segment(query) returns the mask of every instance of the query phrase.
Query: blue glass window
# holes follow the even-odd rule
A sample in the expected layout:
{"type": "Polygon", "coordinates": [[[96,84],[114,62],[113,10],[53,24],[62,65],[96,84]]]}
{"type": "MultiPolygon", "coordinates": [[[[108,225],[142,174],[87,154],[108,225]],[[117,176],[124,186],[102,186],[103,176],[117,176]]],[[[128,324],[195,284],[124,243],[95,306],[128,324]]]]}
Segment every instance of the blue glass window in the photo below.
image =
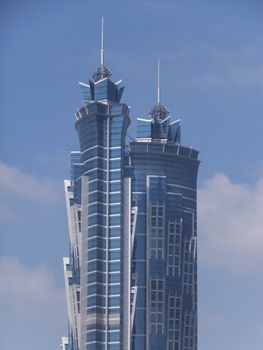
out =
{"type": "Polygon", "coordinates": [[[115,342],[120,341],[120,332],[109,332],[109,341],[111,342],[115,342]]]}
{"type": "Polygon", "coordinates": [[[111,249],[116,248],[120,248],[120,239],[110,239],[109,242],[109,248],[111,249]]]}
{"type": "Polygon", "coordinates": [[[120,306],[120,297],[118,296],[114,296],[116,297],[110,297],[109,300],[109,306],[120,306]]]}
{"type": "Polygon", "coordinates": [[[101,341],[101,342],[105,341],[105,332],[101,331],[97,331],[99,330],[95,331],[91,331],[87,333],[87,342],[97,341],[101,341]]]}
{"type": "Polygon", "coordinates": [[[89,203],[96,202],[102,202],[102,203],[106,201],[106,196],[103,192],[99,192],[99,191],[97,192],[89,193],[89,203]]]}
{"type": "Polygon", "coordinates": [[[89,272],[97,270],[98,271],[104,271],[105,269],[105,262],[104,262],[100,260],[94,260],[90,262],[88,262],[87,271],[89,272]]]}
{"type": "Polygon", "coordinates": [[[120,180],[121,178],[121,171],[111,171],[110,174],[110,181],[115,180],[120,180]]]}
{"type": "Polygon", "coordinates": [[[121,212],[121,207],[118,203],[117,205],[111,205],[109,208],[109,213],[112,214],[117,214],[121,212]]]}
{"type": "Polygon", "coordinates": [[[104,215],[98,214],[94,214],[90,216],[89,215],[88,222],[89,226],[96,225],[102,225],[102,226],[106,224],[106,217],[104,215]]]}
{"type": "Polygon", "coordinates": [[[101,294],[101,295],[105,294],[105,285],[99,284],[100,283],[96,283],[92,284],[89,284],[87,288],[87,292],[89,295],[96,294],[101,294]]]}
{"type": "Polygon", "coordinates": [[[101,296],[97,295],[99,296],[93,295],[95,296],[88,297],[87,300],[87,307],[92,306],[105,306],[105,298],[101,296]]]}
{"type": "Polygon", "coordinates": [[[108,347],[109,350],[120,350],[120,345],[118,344],[109,344],[108,347]]]}
{"type": "Polygon", "coordinates": [[[120,237],[120,227],[111,227],[109,230],[109,237],[120,237]]]}
{"type": "Polygon", "coordinates": [[[104,204],[100,203],[96,203],[89,205],[88,211],[89,209],[89,215],[98,212],[96,213],[105,214],[106,212],[106,206],[104,204]]]}
{"type": "Polygon", "coordinates": [[[121,219],[119,215],[117,216],[110,216],[109,218],[109,222],[110,226],[113,226],[120,225],[121,219]]]}
{"type": "Polygon", "coordinates": [[[121,157],[121,152],[122,154],[121,148],[117,148],[119,149],[111,149],[110,152],[110,158],[116,158],[121,157]]]}
{"type": "Polygon", "coordinates": [[[120,325],[118,324],[109,324],[109,330],[120,330],[120,325]]]}
{"type": "Polygon", "coordinates": [[[118,273],[116,274],[110,274],[109,277],[109,283],[119,283],[120,281],[120,274],[118,273]]]}
{"type": "Polygon", "coordinates": [[[91,248],[99,247],[100,248],[105,248],[105,240],[101,238],[97,237],[98,238],[92,238],[88,240],[88,246],[89,250],[91,248]]]}
{"type": "Polygon", "coordinates": [[[95,307],[91,307],[87,308],[86,312],[88,315],[96,313],[100,314],[104,314],[105,310],[104,312],[105,308],[103,307],[101,307],[97,306],[99,307],[93,306],[95,307]]]}
{"type": "Polygon", "coordinates": [[[109,294],[113,295],[120,294],[120,284],[116,284],[118,285],[110,285],[109,288],[109,294]]]}
{"type": "Polygon", "coordinates": [[[110,169],[120,169],[121,167],[121,159],[113,159],[115,160],[110,160],[110,169]]]}
{"type": "Polygon", "coordinates": [[[113,182],[115,183],[110,183],[110,192],[114,192],[122,190],[121,189],[121,182],[113,182]]]}
{"type": "Polygon", "coordinates": [[[105,330],[105,328],[106,328],[104,324],[98,323],[91,323],[86,326],[86,330],[91,330],[95,329],[94,330],[98,329],[101,330],[105,330]]]}
{"type": "Polygon", "coordinates": [[[112,260],[120,260],[121,254],[119,249],[117,250],[110,250],[109,253],[109,259],[112,260]]]}
{"type": "Polygon", "coordinates": [[[89,184],[89,192],[95,191],[96,190],[101,191],[105,191],[106,189],[106,183],[103,181],[97,180],[99,181],[94,181],[90,183],[89,184]]]}
{"type": "Polygon", "coordinates": [[[116,135],[116,137],[114,134],[110,140],[110,146],[112,146],[112,147],[121,145],[121,139],[120,135],[116,135]]]}
{"type": "Polygon", "coordinates": [[[89,250],[88,253],[88,260],[97,259],[105,260],[106,256],[106,254],[104,250],[98,249],[92,249],[94,250],[89,250]]]}
{"type": "Polygon", "coordinates": [[[119,203],[121,200],[121,194],[119,193],[113,193],[115,194],[111,194],[109,195],[110,203],[115,203],[113,202],[119,203]]]}
{"type": "Polygon", "coordinates": [[[110,262],[109,265],[109,272],[115,272],[120,271],[120,262],[110,262]]]}
{"type": "MultiPolygon", "coordinates": [[[[111,114],[115,116],[118,115],[122,115],[124,112],[124,107],[126,107],[122,104],[118,104],[120,105],[114,105],[111,110],[111,114]]],[[[123,118],[124,117],[118,118],[119,117],[114,117],[114,120],[118,119],[122,120],[123,118]]]]}
{"type": "Polygon", "coordinates": [[[91,283],[96,282],[105,283],[105,274],[100,272],[93,272],[95,273],[90,273],[87,277],[87,283],[91,283]]]}
{"type": "Polygon", "coordinates": [[[106,231],[106,229],[104,227],[96,225],[97,226],[89,227],[88,232],[88,238],[89,238],[97,236],[103,238],[101,237],[105,237],[106,231]]]}
{"type": "Polygon", "coordinates": [[[114,314],[119,315],[120,313],[120,308],[118,307],[113,307],[109,309],[109,314],[114,314]]]}

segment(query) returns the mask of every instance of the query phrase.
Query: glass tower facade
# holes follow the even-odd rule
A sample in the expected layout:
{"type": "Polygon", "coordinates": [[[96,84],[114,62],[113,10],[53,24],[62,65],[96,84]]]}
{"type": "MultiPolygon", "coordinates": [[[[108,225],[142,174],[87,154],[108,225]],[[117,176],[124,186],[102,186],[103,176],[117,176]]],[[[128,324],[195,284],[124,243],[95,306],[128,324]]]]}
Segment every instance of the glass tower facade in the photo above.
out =
{"type": "Polygon", "coordinates": [[[77,110],[75,127],[79,136],[80,150],[71,152],[71,166],[70,179],[65,181],[65,185],[70,241],[70,257],[64,259],[64,266],[69,322],[68,350],[197,350],[197,290],[196,215],[196,180],[199,163],[197,150],[181,145],[179,121],[171,122],[171,116],[165,107],[158,101],[146,119],[138,118],[138,138],[126,145],[126,133],[130,122],[128,105],[121,103],[123,88],[121,81],[114,83],[111,79],[111,71],[102,63],[88,84],[80,83],[83,96],[83,105],[77,110]]]}
{"type": "Polygon", "coordinates": [[[137,350],[197,350],[197,265],[196,242],[197,229],[196,220],[196,182],[199,163],[197,151],[181,145],[179,121],[171,122],[171,117],[168,111],[161,103],[157,103],[150,113],[148,119],[138,119],[138,137],[136,142],[130,142],[130,163],[133,171],[132,180],[132,263],[131,289],[133,293],[132,304],[132,349],[137,350]]]}
{"type": "Polygon", "coordinates": [[[130,220],[128,215],[129,209],[124,203],[129,203],[129,181],[125,181],[125,138],[127,128],[130,122],[128,105],[120,103],[123,88],[121,82],[115,83],[111,80],[111,74],[106,66],[101,66],[93,76],[93,80],[88,84],[80,83],[84,99],[83,106],[76,112],[76,122],[75,126],[79,136],[80,151],[71,152],[71,180],[65,182],[71,245],[70,258],[64,260],[68,302],[70,333],[69,346],[75,350],[98,350],[102,349],[117,350],[123,349],[128,340],[129,314],[129,295],[128,270],[129,256],[124,256],[127,250],[126,243],[130,238],[125,236],[129,234],[130,220]]]}

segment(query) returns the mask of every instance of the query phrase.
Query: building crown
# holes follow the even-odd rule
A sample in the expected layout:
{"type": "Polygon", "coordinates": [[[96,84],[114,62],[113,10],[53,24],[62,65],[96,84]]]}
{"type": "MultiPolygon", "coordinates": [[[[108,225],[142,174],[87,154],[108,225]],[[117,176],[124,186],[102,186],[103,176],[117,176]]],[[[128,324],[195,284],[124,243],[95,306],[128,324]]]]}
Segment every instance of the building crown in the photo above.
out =
{"type": "Polygon", "coordinates": [[[166,107],[159,102],[157,102],[151,110],[149,114],[152,119],[159,121],[166,119],[170,114],[166,107]]]}
{"type": "Polygon", "coordinates": [[[111,72],[105,64],[102,64],[96,71],[93,75],[92,77],[95,81],[96,82],[103,79],[107,77],[111,77],[112,73],[111,72]]]}

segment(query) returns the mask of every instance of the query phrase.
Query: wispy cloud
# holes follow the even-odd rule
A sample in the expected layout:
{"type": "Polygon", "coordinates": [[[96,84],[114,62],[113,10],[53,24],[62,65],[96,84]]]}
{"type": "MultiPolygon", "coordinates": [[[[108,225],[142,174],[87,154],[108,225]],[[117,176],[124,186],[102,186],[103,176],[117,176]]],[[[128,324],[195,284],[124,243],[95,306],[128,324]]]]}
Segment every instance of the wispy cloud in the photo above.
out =
{"type": "Polygon", "coordinates": [[[238,48],[224,49],[216,47],[211,47],[207,45],[202,48],[206,56],[207,62],[207,67],[202,69],[199,73],[191,78],[191,83],[198,86],[208,88],[233,88],[231,87],[240,88],[259,88],[263,93],[263,64],[261,59],[263,52],[259,46],[242,46],[238,48]]]}
{"type": "MultiPolygon", "coordinates": [[[[185,67],[175,72],[176,76],[175,82],[186,87],[193,86],[196,88],[208,89],[212,88],[217,89],[247,89],[256,88],[263,92],[263,66],[262,57],[263,53],[262,44],[255,43],[254,45],[246,46],[224,48],[214,45],[203,43],[199,41],[196,42],[192,41],[179,48],[169,51],[163,51],[158,55],[164,62],[171,61],[176,64],[175,67],[185,67]]],[[[258,40],[262,42],[263,39],[258,40]]]]}
{"type": "MultiPolygon", "coordinates": [[[[160,57],[162,62],[171,62],[173,68],[170,76],[176,75],[174,81],[181,86],[191,87],[205,89],[217,89],[227,91],[246,89],[257,89],[263,94],[263,64],[262,59],[263,51],[260,46],[242,46],[238,48],[221,48],[198,42],[170,51],[155,52],[153,57],[160,57]]],[[[119,55],[118,62],[122,62],[123,69],[132,69],[136,74],[140,73],[149,78],[152,76],[154,67],[152,57],[147,59],[136,56],[132,58],[119,55]]]]}
{"type": "Polygon", "coordinates": [[[62,187],[61,183],[53,179],[45,177],[35,175],[31,175],[24,172],[19,169],[0,162],[0,191],[4,196],[9,195],[21,197],[27,200],[38,201],[54,201],[58,199],[62,191],[62,187]]]}
{"type": "Polygon", "coordinates": [[[262,266],[263,262],[262,246],[263,246],[262,222],[263,208],[263,179],[260,179],[253,187],[245,184],[235,184],[225,175],[219,173],[205,183],[199,190],[199,217],[200,257],[203,262],[222,266],[228,270],[246,272],[257,271],[258,265],[262,266]]]}
{"type": "Polygon", "coordinates": [[[37,349],[42,350],[50,348],[54,349],[58,348],[60,338],[66,331],[66,325],[67,319],[66,314],[65,293],[63,288],[59,288],[55,286],[51,271],[43,265],[37,266],[32,268],[21,263],[17,258],[11,257],[0,257],[0,274],[2,282],[0,285],[0,306],[1,310],[0,323],[2,332],[1,341],[1,345],[5,350],[18,349],[24,350],[29,349],[37,349]]]}

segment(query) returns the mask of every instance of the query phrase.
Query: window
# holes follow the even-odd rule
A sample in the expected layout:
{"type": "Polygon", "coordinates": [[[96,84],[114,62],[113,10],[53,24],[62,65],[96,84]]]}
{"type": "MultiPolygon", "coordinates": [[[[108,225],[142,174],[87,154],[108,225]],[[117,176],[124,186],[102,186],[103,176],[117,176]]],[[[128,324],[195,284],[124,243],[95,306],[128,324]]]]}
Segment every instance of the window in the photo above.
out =
{"type": "Polygon", "coordinates": [[[109,208],[109,213],[112,214],[117,214],[121,213],[121,206],[118,204],[114,205],[111,205],[109,208]]]}
{"type": "Polygon", "coordinates": [[[192,350],[194,347],[195,342],[196,344],[196,317],[195,313],[193,313],[189,312],[191,313],[186,313],[184,314],[183,323],[184,344],[184,349],[187,350],[192,350]]]}
{"type": "Polygon", "coordinates": [[[151,228],[150,226],[151,234],[151,258],[160,259],[164,259],[164,232],[165,228],[164,211],[164,204],[154,203],[151,207],[151,228]]]}
{"type": "Polygon", "coordinates": [[[110,152],[110,158],[116,158],[121,157],[121,148],[116,148],[118,149],[111,149],[110,152]]]}
{"type": "Polygon", "coordinates": [[[188,293],[192,293],[195,283],[194,267],[195,261],[194,257],[195,245],[195,238],[193,238],[189,240],[185,240],[184,245],[184,254],[183,259],[184,257],[183,268],[183,286],[184,292],[188,293]]]}
{"type": "Polygon", "coordinates": [[[109,341],[112,342],[119,342],[120,340],[120,332],[109,332],[109,341]]]}
{"type": "Polygon", "coordinates": [[[120,243],[121,243],[119,238],[115,238],[117,239],[110,239],[109,242],[109,248],[112,249],[116,248],[120,248],[120,243]]]}
{"type": "Polygon", "coordinates": [[[115,159],[117,160],[111,160],[110,163],[110,169],[120,169],[121,167],[121,160],[119,159],[115,159]]]}
{"type": "Polygon", "coordinates": [[[109,197],[110,203],[120,203],[121,199],[121,194],[119,193],[113,193],[115,194],[110,194],[109,197]]]}
{"type": "Polygon", "coordinates": [[[120,263],[119,261],[114,261],[116,262],[109,262],[109,272],[116,272],[120,271],[121,268],[120,263]]]}
{"type": "Polygon", "coordinates": [[[174,218],[176,219],[170,219],[168,223],[168,254],[167,275],[170,276],[179,276],[181,273],[181,263],[180,265],[181,258],[180,254],[181,250],[182,228],[182,219],[178,219],[174,218]]]}
{"type": "Polygon", "coordinates": [[[120,225],[120,223],[121,219],[119,215],[115,215],[117,216],[110,216],[109,219],[109,225],[112,226],[120,225]]]}
{"type": "Polygon", "coordinates": [[[115,284],[117,285],[110,285],[109,288],[109,294],[113,295],[118,294],[120,294],[120,284],[115,284]]]}
{"type": "Polygon", "coordinates": [[[111,171],[110,174],[110,181],[115,180],[120,180],[121,178],[121,171],[119,170],[115,171],[111,171]]]}
{"type": "Polygon", "coordinates": [[[110,227],[109,230],[109,237],[120,237],[120,227],[110,227]]]}
{"type": "Polygon", "coordinates": [[[181,328],[180,330],[181,321],[180,323],[181,317],[181,298],[174,295],[169,295],[168,302],[168,308],[169,312],[168,315],[168,348],[171,349],[179,349],[180,336],[181,328]]]}
{"type": "Polygon", "coordinates": [[[164,292],[165,294],[164,285],[164,280],[159,278],[152,278],[150,284],[151,289],[150,300],[150,304],[151,306],[150,311],[151,333],[156,334],[164,334],[164,292]]]}

